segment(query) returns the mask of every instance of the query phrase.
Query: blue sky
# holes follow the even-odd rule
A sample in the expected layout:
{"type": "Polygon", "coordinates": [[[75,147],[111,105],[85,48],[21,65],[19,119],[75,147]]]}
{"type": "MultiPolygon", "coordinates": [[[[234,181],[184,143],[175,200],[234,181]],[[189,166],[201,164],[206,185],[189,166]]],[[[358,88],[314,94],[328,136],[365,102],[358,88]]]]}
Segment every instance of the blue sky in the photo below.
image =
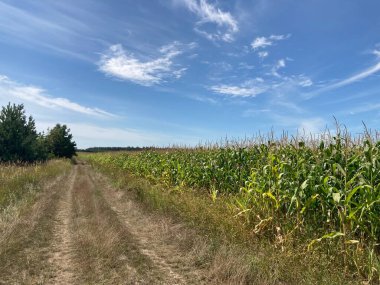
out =
{"type": "Polygon", "coordinates": [[[79,147],[100,146],[154,145],[161,146],[180,144],[194,145],[200,142],[215,141],[225,137],[239,138],[273,130],[280,135],[283,130],[293,134],[299,131],[318,134],[328,126],[333,127],[334,116],[354,134],[362,132],[362,120],[371,128],[378,128],[380,116],[380,1],[353,1],[235,0],[140,0],[22,1],[0,0],[0,106],[11,102],[24,104],[28,113],[34,116],[39,132],[59,122],[69,125],[79,147]]]}

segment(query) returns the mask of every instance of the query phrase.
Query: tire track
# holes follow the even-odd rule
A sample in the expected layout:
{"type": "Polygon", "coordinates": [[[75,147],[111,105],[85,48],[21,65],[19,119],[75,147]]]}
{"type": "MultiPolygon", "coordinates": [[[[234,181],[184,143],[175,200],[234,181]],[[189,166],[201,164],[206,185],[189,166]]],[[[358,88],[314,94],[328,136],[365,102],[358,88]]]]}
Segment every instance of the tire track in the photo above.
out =
{"type": "Polygon", "coordinates": [[[73,171],[68,179],[69,183],[67,189],[63,194],[58,204],[56,218],[54,222],[53,238],[49,252],[51,252],[51,257],[49,258],[49,262],[54,269],[54,277],[48,282],[51,284],[73,284],[75,279],[73,260],[73,249],[71,229],[72,201],[72,193],[77,174],[77,166],[75,166],[73,171]]]}
{"type": "Polygon", "coordinates": [[[73,217],[73,237],[75,249],[75,254],[74,258],[80,275],[84,284],[169,284],[160,282],[160,278],[150,259],[142,253],[136,245],[134,238],[130,233],[120,222],[108,204],[103,197],[102,192],[98,186],[94,183],[89,174],[88,166],[79,165],[78,168],[78,175],[73,188],[73,197],[72,201],[73,217]]]}
{"type": "Polygon", "coordinates": [[[159,222],[143,212],[137,204],[131,200],[123,201],[121,192],[117,192],[100,178],[96,177],[92,174],[94,182],[100,184],[103,191],[104,197],[111,208],[115,213],[117,217],[135,238],[136,245],[144,255],[151,259],[155,267],[157,267],[164,279],[163,284],[205,284],[202,272],[189,265],[189,262],[177,245],[169,242],[165,238],[166,234],[173,227],[179,225],[172,225],[166,221],[159,222]]]}

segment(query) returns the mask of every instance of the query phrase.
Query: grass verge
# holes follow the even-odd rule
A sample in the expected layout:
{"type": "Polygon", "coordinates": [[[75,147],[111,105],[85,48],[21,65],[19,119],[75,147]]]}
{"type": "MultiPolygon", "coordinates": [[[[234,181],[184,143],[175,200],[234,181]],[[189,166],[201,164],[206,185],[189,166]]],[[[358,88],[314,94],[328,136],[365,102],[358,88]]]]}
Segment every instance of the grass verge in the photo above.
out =
{"type": "Polygon", "coordinates": [[[48,180],[58,176],[68,170],[70,166],[69,161],[63,160],[52,160],[45,163],[41,163],[37,164],[20,166],[11,164],[0,164],[0,211],[10,205],[25,197],[27,193],[33,192],[41,188],[42,183],[44,183],[48,180]]]}

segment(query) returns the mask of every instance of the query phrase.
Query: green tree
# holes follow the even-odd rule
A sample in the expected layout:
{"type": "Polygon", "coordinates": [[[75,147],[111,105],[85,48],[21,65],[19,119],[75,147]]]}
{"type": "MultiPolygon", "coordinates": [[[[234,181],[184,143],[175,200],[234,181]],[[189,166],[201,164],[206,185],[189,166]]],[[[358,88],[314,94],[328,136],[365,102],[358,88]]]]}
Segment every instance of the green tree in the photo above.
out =
{"type": "Polygon", "coordinates": [[[27,118],[25,114],[24,106],[9,103],[6,107],[2,107],[0,114],[0,162],[32,162],[38,160],[42,160],[46,154],[39,148],[42,143],[42,138],[37,134],[34,121],[32,117],[27,118]]]}
{"type": "Polygon", "coordinates": [[[46,142],[49,152],[53,155],[57,157],[63,157],[70,158],[76,154],[76,142],[72,141],[73,137],[66,125],[57,124],[54,128],[48,131],[46,138],[46,142]]]}

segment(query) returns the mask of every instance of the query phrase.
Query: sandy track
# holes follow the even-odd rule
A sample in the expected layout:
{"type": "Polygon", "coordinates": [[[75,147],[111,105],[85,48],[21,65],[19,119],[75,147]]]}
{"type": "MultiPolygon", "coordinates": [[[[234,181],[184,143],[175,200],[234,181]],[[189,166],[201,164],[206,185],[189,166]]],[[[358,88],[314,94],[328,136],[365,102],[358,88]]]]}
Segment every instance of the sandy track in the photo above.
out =
{"type": "Polygon", "coordinates": [[[42,193],[36,203],[30,207],[18,221],[19,226],[10,228],[7,235],[0,244],[0,284],[203,284],[202,273],[189,265],[188,259],[176,242],[171,242],[168,233],[175,227],[181,227],[164,220],[155,218],[146,213],[132,200],[110,187],[106,179],[85,165],[75,165],[69,175],[62,177],[42,193]]]}
{"type": "Polygon", "coordinates": [[[103,193],[104,197],[118,218],[135,238],[136,244],[142,253],[150,259],[159,272],[164,284],[204,284],[202,271],[189,265],[189,259],[187,255],[172,238],[172,232],[181,232],[181,225],[176,224],[165,218],[152,216],[144,211],[138,204],[128,197],[125,192],[118,191],[108,185],[99,174],[93,179],[102,185],[103,193]]]}
{"type": "Polygon", "coordinates": [[[57,206],[57,214],[54,223],[53,234],[53,238],[51,243],[49,252],[51,256],[48,260],[54,271],[52,278],[49,282],[51,284],[73,284],[75,279],[74,278],[73,251],[73,247],[71,237],[71,227],[70,229],[72,205],[71,207],[72,194],[77,172],[74,170],[68,179],[67,191],[64,192],[57,206]]]}

